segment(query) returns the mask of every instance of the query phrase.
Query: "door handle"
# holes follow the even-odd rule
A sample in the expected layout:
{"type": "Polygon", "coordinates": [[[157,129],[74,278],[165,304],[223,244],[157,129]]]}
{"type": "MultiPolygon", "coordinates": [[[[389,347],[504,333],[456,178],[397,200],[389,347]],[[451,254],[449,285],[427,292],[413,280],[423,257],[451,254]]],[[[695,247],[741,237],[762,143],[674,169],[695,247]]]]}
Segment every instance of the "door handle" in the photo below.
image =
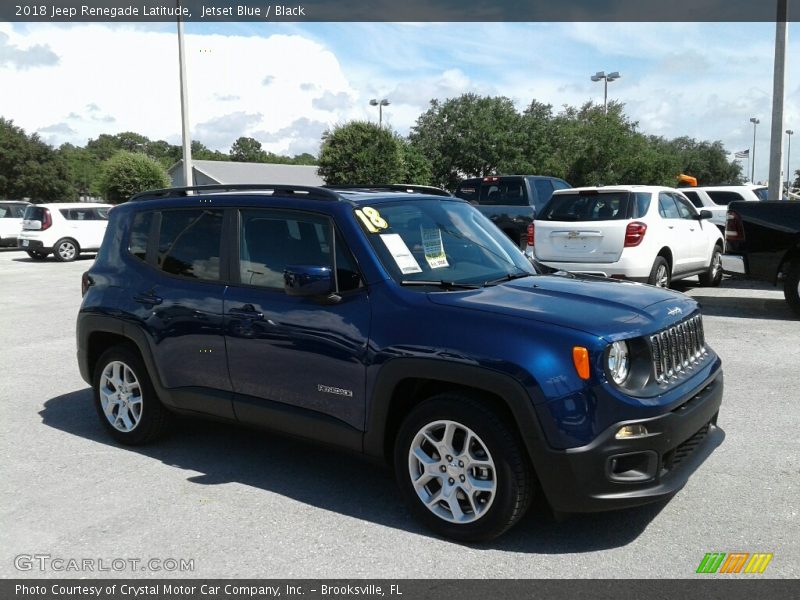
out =
{"type": "Polygon", "coordinates": [[[153,306],[161,304],[163,301],[163,299],[149,292],[137,294],[133,296],[134,301],[141,304],[153,306]]]}
{"type": "Polygon", "coordinates": [[[248,303],[240,307],[234,307],[229,310],[229,314],[254,319],[263,319],[264,315],[263,312],[257,311],[253,305],[248,303]]]}
{"type": "Polygon", "coordinates": [[[674,225],[668,225],[667,227],[670,229],[674,229],[674,225]]]}

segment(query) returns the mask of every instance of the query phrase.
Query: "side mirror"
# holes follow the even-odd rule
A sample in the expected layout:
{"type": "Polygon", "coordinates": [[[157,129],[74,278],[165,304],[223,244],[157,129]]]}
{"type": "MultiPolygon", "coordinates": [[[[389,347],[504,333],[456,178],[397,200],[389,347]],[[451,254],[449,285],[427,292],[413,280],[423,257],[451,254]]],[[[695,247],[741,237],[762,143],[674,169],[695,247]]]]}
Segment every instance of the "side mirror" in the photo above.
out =
{"type": "Polygon", "coordinates": [[[710,211],[706,210],[700,210],[699,214],[697,217],[698,220],[710,219],[714,216],[713,215],[710,211]]]}
{"type": "Polygon", "coordinates": [[[287,295],[292,296],[315,297],[329,296],[333,291],[333,275],[331,267],[290,265],[285,268],[284,273],[284,290],[287,295]]]}

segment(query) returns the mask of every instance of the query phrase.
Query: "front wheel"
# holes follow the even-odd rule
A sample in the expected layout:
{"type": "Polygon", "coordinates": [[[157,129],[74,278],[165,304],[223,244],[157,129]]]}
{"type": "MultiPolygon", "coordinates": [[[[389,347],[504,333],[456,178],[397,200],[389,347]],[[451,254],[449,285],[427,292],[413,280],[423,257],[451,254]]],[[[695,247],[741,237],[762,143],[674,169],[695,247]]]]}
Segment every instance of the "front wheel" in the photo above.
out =
{"type": "Polygon", "coordinates": [[[785,298],[790,307],[796,314],[800,315],[800,262],[796,262],[790,269],[784,283],[784,292],[785,298]]]}
{"type": "Polygon", "coordinates": [[[399,430],[394,449],[394,462],[396,477],[402,495],[414,516],[435,532],[445,537],[466,542],[486,541],[497,537],[515,524],[527,510],[533,495],[534,477],[522,444],[513,428],[482,402],[467,396],[446,393],[434,397],[417,406],[407,417],[399,430]]]}
{"type": "Polygon", "coordinates": [[[114,438],[121,443],[132,445],[144,444],[160,436],[169,425],[170,414],[163,406],[157,396],[143,362],[137,353],[127,346],[115,346],[106,351],[97,363],[94,373],[93,382],[95,407],[101,422],[114,438]]]}
{"type": "Polygon", "coordinates": [[[705,272],[700,274],[698,278],[699,278],[700,285],[707,287],[715,287],[719,286],[722,280],[723,274],[721,262],[722,249],[718,246],[715,246],[709,266],[705,272]]]}

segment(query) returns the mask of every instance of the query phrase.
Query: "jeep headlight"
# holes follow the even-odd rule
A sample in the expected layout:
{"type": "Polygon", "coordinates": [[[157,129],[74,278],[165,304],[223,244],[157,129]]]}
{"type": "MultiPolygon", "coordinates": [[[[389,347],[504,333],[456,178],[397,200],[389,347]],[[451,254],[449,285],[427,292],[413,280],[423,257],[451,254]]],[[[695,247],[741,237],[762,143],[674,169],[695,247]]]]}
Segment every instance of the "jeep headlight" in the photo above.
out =
{"type": "Polygon", "coordinates": [[[627,343],[623,341],[617,341],[612,344],[607,356],[607,365],[608,371],[613,381],[618,385],[622,385],[626,380],[630,372],[630,358],[629,349],[627,343]]]}

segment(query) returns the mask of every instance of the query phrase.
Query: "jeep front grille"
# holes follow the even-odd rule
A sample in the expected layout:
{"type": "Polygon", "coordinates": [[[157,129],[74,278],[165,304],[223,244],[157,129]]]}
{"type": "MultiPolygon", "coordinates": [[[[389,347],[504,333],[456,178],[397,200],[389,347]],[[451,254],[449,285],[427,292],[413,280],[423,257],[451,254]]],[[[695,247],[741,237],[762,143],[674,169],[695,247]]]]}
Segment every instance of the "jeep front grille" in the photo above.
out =
{"type": "Polygon", "coordinates": [[[658,383],[667,383],[671,380],[677,379],[706,358],[708,354],[705,345],[705,341],[701,314],[697,314],[689,318],[649,337],[655,376],[658,383]]]}

